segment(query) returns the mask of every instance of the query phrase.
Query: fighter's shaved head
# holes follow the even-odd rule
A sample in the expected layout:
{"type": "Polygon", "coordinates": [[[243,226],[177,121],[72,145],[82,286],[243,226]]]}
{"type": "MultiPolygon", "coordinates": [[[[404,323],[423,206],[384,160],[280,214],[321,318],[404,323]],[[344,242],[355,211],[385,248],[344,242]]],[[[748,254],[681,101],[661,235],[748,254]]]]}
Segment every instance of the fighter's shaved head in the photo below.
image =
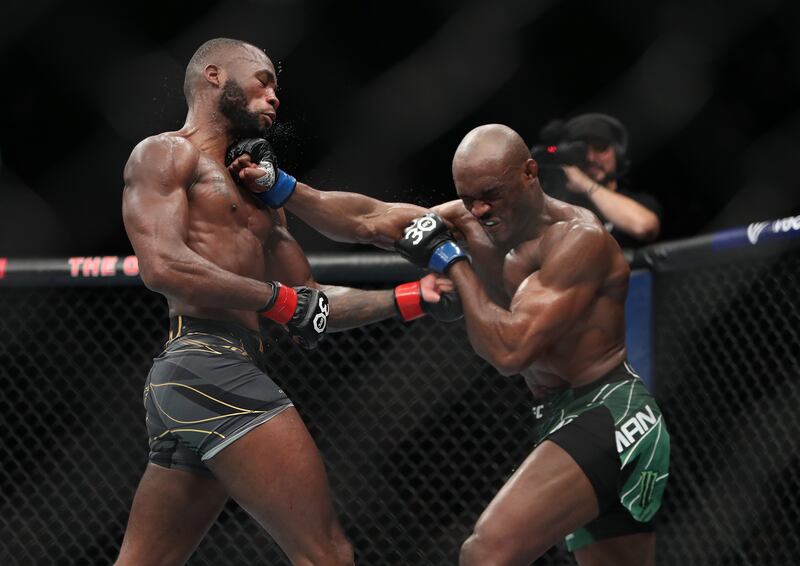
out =
{"type": "Polygon", "coordinates": [[[454,178],[476,168],[484,172],[493,171],[499,173],[513,166],[520,166],[531,158],[530,152],[523,138],[515,131],[507,126],[500,124],[486,124],[478,127],[468,132],[459,145],[453,158],[452,171],[454,178]]]}
{"type": "Polygon", "coordinates": [[[207,41],[198,48],[187,65],[183,88],[186,99],[190,104],[194,97],[199,83],[202,79],[204,70],[208,64],[213,64],[223,66],[238,56],[245,56],[256,52],[264,53],[260,49],[249,43],[240,40],[225,38],[216,38],[207,41]]]}

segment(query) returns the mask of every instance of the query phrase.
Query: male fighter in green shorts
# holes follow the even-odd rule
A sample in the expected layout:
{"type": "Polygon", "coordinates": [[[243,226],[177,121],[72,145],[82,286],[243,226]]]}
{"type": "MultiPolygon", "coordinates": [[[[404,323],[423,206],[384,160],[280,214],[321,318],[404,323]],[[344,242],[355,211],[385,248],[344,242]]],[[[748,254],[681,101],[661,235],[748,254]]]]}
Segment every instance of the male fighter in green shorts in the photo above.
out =
{"type": "Polygon", "coordinates": [[[538,438],[526,460],[520,465],[484,511],[461,550],[461,565],[529,564],[564,536],[582,566],[655,564],[655,535],[652,520],[660,506],[668,476],[669,436],[659,408],[626,360],[624,308],[630,270],[616,242],[592,213],[546,196],[537,179],[538,168],[522,138],[509,127],[493,124],[471,130],[460,144],[453,159],[453,176],[459,200],[435,207],[433,212],[402,203],[387,204],[359,194],[317,191],[302,183],[288,182],[271,157],[236,152],[228,171],[271,206],[283,206],[321,232],[336,240],[374,244],[389,249],[395,247],[409,260],[452,278],[460,294],[469,338],[476,351],[505,375],[522,374],[537,400],[538,438]]]}

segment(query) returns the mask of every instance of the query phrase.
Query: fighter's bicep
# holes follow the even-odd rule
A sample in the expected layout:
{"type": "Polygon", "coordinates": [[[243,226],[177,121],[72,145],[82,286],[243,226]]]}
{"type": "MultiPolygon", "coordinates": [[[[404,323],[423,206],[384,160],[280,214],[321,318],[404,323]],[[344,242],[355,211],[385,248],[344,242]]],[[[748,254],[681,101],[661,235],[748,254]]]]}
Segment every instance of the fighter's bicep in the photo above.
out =
{"type": "Polygon", "coordinates": [[[586,310],[592,303],[596,294],[596,290],[593,285],[582,283],[564,287],[543,284],[539,271],[523,281],[512,299],[510,307],[513,317],[526,321],[527,332],[531,334],[531,340],[552,342],[584,315],[586,310]]]}
{"type": "Polygon", "coordinates": [[[184,241],[186,236],[188,216],[188,199],[185,191],[178,188],[172,191],[156,190],[146,186],[128,185],[123,192],[123,219],[127,232],[136,245],[137,241],[152,239],[168,244],[175,239],[184,241]]]}
{"type": "Polygon", "coordinates": [[[522,319],[520,326],[525,327],[529,339],[552,343],[584,315],[595,300],[609,270],[609,261],[604,234],[596,232],[593,228],[578,227],[571,229],[559,242],[548,249],[544,256],[541,269],[527,277],[517,289],[511,303],[511,310],[517,319],[522,319]]]}
{"type": "Polygon", "coordinates": [[[177,147],[171,140],[150,138],[135,148],[126,166],[124,175],[125,185],[122,201],[123,222],[127,233],[141,264],[147,265],[159,257],[170,255],[171,250],[185,247],[188,234],[188,200],[187,191],[192,181],[197,161],[196,150],[190,147],[177,147]]]}

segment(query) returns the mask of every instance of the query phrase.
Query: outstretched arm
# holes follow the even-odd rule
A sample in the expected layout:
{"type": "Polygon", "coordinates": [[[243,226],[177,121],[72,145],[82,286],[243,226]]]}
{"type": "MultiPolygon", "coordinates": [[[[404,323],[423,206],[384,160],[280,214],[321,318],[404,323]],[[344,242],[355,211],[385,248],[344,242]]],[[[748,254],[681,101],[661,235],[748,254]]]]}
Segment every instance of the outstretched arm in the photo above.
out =
{"type": "MultiPolygon", "coordinates": [[[[314,279],[309,262],[297,241],[293,238],[286,227],[283,211],[279,212],[280,222],[276,222],[271,234],[268,252],[269,277],[285,282],[290,285],[302,285],[319,288],[325,292],[331,305],[328,321],[328,332],[342,331],[387,319],[400,315],[396,290],[365,290],[317,283],[314,279]]],[[[452,282],[445,278],[429,275],[420,282],[418,301],[421,309],[428,308],[437,312],[435,305],[440,302],[440,293],[452,291],[452,282]]],[[[414,297],[406,297],[405,302],[413,301],[414,297]]],[[[443,304],[440,308],[446,308],[443,304]]]]}
{"type": "Polygon", "coordinates": [[[293,195],[285,204],[287,209],[319,232],[336,241],[369,244],[389,250],[393,249],[394,241],[402,237],[403,229],[413,219],[428,211],[423,208],[409,203],[388,203],[357,193],[337,191],[320,191],[299,181],[293,195]]]}
{"type": "Polygon", "coordinates": [[[188,206],[187,189],[193,183],[199,156],[199,151],[184,139],[165,136],[157,136],[143,141],[133,151],[125,168],[122,212],[126,230],[139,261],[142,279],[148,288],[180,301],[197,306],[255,311],[264,306],[273,294],[273,288],[264,282],[237,275],[223,269],[196,253],[187,245],[188,231],[188,206]]]}
{"type": "Polygon", "coordinates": [[[505,375],[519,373],[526,369],[565,333],[581,316],[594,299],[610,268],[610,261],[606,246],[610,245],[599,227],[583,225],[565,227],[566,232],[545,254],[541,269],[527,277],[518,288],[507,310],[493,303],[468,262],[461,261],[453,264],[446,273],[455,283],[462,301],[469,338],[477,353],[505,375]]]}
{"type": "Polygon", "coordinates": [[[427,212],[424,208],[409,203],[388,203],[357,193],[337,191],[319,191],[306,184],[298,182],[291,176],[278,169],[274,153],[266,140],[256,138],[237,141],[228,151],[229,171],[236,180],[259,197],[264,203],[273,208],[286,208],[313,228],[335,241],[369,244],[389,250],[411,220],[427,212]]]}

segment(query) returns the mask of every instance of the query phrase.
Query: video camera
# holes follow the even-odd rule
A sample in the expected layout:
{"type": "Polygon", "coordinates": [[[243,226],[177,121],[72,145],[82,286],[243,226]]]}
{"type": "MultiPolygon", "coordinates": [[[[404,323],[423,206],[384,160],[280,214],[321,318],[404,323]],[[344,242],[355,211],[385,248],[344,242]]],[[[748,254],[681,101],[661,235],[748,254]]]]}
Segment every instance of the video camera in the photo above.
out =
{"type": "Polygon", "coordinates": [[[561,143],[542,145],[535,145],[530,148],[531,156],[536,160],[540,167],[571,165],[580,166],[585,163],[588,146],[584,141],[566,141],[561,143]]]}
{"type": "Polygon", "coordinates": [[[597,113],[585,113],[571,118],[567,121],[553,120],[544,126],[540,133],[540,142],[530,148],[531,155],[540,165],[540,181],[546,193],[563,200],[569,200],[566,187],[566,177],[562,167],[566,165],[574,165],[584,169],[589,145],[592,140],[602,140],[613,145],[616,158],[616,170],[611,174],[610,179],[620,179],[629,171],[631,163],[628,157],[628,133],[623,124],[616,118],[607,114],[597,113]]]}
{"type": "Polygon", "coordinates": [[[530,148],[531,156],[539,165],[539,178],[543,188],[548,194],[562,200],[567,195],[566,182],[566,177],[562,167],[566,165],[583,166],[586,160],[588,146],[587,142],[576,140],[570,142],[567,138],[567,132],[564,122],[560,120],[552,120],[541,129],[539,143],[530,148]]]}

